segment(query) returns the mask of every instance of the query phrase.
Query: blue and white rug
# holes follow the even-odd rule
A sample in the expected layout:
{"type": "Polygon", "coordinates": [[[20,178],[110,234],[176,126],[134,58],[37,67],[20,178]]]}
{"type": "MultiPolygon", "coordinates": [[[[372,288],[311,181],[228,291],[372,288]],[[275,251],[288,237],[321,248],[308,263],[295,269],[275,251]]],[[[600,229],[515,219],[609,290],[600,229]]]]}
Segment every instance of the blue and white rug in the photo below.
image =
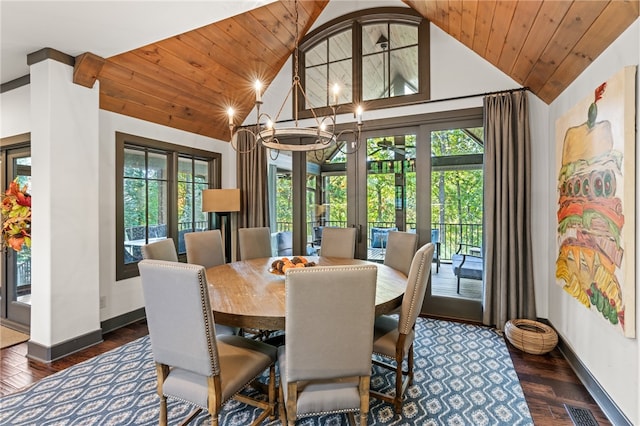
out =
{"type": "MultiPolygon", "coordinates": [[[[504,340],[496,331],[485,327],[423,318],[417,318],[413,385],[406,390],[402,415],[395,415],[390,404],[372,398],[368,425],[510,425],[534,425],[504,340]]],[[[158,420],[159,399],[156,393],[156,376],[148,338],[145,336],[133,342],[57,373],[42,380],[24,390],[0,399],[0,425],[83,425],[156,425],[158,420]]],[[[248,425],[260,412],[256,409],[232,400],[225,405],[220,417],[220,425],[230,426],[248,425]]],[[[297,424],[308,426],[349,424],[345,415],[328,415],[299,420],[297,424]]],[[[376,368],[370,384],[376,390],[393,389],[394,373],[376,368]]],[[[169,399],[169,424],[176,424],[192,411],[192,406],[169,399]]],[[[200,425],[211,424],[206,414],[202,414],[191,424],[200,425]]],[[[281,421],[275,420],[264,424],[279,425],[281,421]]]]}

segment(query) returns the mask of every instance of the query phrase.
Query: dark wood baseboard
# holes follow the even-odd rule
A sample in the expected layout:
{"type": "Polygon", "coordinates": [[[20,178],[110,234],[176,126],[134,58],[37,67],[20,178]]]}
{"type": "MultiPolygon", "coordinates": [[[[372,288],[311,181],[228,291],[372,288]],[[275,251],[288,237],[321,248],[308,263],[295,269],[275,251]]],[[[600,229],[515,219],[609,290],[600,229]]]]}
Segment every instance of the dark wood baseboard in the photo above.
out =
{"type": "Polygon", "coordinates": [[[103,335],[146,318],[144,307],[134,311],[103,321],[100,329],[55,345],[50,347],[44,346],[32,341],[28,341],[28,346],[27,357],[32,360],[45,363],[49,363],[100,343],[103,341],[103,335]]]}
{"type": "Polygon", "coordinates": [[[560,335],[557,348],[567,361],[584,386],[603,412],[613,425],[620,426],[633,426],[632,422],[628,419],[582,362],[568,345],[564,341],[560,335]]]}
{"type": "Polygon", "coordinates": [[[49,347],[41,345],[29,339],[28,345],[27,358],[44,363],[49,363],[62,358],[79,351],[102,342],[102,330],[96,330],[49,347]]]}
{"type": "Polygon", "coordinates": [[[103,335],[104,334],[111,332],[127,325],[132,324],[136,322],[141,320],[146,319],[146,313],[144,308],[140,308],[135,310],[118,316],[101,322],[101,327],[103,335]]]}

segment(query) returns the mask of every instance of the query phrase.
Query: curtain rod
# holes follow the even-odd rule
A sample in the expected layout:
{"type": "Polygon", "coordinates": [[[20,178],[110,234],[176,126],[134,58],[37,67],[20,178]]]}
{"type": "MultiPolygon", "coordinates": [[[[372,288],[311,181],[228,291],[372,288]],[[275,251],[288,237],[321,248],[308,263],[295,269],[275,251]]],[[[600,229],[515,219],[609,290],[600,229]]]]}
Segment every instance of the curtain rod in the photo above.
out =
{"type": "MultiPolygon", "coordinates": [[[[431,103],[450,101],[464,99],[489,96],[494,95],[506,93],[511,93],[521,91],[526,91],[531,89],[526,86],[525,87],[496,91],[467,95],[463,95],[455,97],[444,98],[436,99],[432,99],[424,101],[416,101],[409,104],[410,105],[430,104],[431,103]]],[[[284,119],[279,122],[287,122],[292,120],[284,119]]],[[[239,127],[250,127],[251,125],[241,126],[239,127]]],[[[406,104],[401,106],[407,106],[406,104]]]]}
{"type": "Polygon", "coordinates": [[[425,101],[419,103],[432,103],[448,101],[464,99],[470,98],[481,97],[507,93],[511,93],[521,91],[525,91],[529,90],[529,87],[523,87],[519,88],[488,92],[476,94],[467,95],[463,95],[455,97],[444,98],[436,99],[432,99],[425,101]]]}

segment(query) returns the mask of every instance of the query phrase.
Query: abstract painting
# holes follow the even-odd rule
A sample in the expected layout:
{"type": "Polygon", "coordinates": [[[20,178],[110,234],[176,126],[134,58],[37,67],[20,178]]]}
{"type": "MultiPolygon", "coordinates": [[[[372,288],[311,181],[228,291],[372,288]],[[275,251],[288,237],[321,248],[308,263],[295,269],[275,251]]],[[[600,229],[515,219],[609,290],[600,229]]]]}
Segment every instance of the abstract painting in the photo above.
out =
{"type": "Polygon", "coordinates": [[[556,263],[556,282],[575,299],[609,323],[629,338],[635,338],[635,114],[635,96],[636,66],[624,68],[608,80],[594,88],[590,95],[566,112],[556,123],[558,190],[557,231],[558,253],[556,263]]]}

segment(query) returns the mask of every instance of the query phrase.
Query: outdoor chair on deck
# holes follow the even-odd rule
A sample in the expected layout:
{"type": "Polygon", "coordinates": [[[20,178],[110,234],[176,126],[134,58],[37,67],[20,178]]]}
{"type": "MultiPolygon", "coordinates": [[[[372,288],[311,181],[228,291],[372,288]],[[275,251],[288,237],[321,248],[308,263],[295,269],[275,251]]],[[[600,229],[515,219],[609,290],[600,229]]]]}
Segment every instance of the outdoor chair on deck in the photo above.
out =
{"type": "Polygon", "coordinates": [[[481,255],[481,248],[468,244],[460,243],[456,254],[452,254],[452,266],[454,275],[457,277],[457,293],[460,294],[460,279],[463,278],[478,280],[483,280],[483,259],[481,255]]]}
{"type": "Polygon", "coordinates": [[[353,411],[360,411],[360,425],[366,425],[369,408],[369,389],[371,369],[373,326],[374,321],[377,269],[374,265],[338,266],[288,269],[285,277],[286,299],[286,344],[278,349],[278,362],[280,375],[279,402],[281,420],[283,425],[293,426],[298,418],[325,413],[349,413],[349,422],[354,423],[353,411]]]}
{"type": "Polygon", "coordinates": [[[371,389],[371,397],[393,403],[395,413],[400,413],[405,390],[413,381],[413,345],[415,333],[415,324],[421,310],[429,279],[433,255],[435,248],[434,243],[427,243],[416,252],[412,261],[407,282],[407,286],[402,303],[399,317],[384,315],[377,317],[375,321],[373,345],[373,353],[392,360],[393,364],[374,359],[373,364],[391,370],[395,372],[395,394],[385,394],[371,389]],[[403,371],[403,360],[407,357],[407,370],[403,371]]]}
{"type": "Polygon", "coordinates": [[[431,229],[431,241],[435,245],[434,258],[433,260],[436,264],[436,273],[439,273],[439,269],[441,264],[440,255],[441,248],[440,233],[440,229],[431,229]]]}
{"type": "Polygon", "coordinates": [[[281,231],[276,234],[275,239],[277,250],[277,256],[289,256],[293,255],[293,235],[291,231],[281,231]]]}
{"type": "Polygon", "coordinates": [[[218,425],[218,415],[223,404],[232,398],[264,410],[252,425],[257,425],[269,416],[273,418],[275,409],[275,364],[277,353],[276,348],[261,342],[234,335],[216,336],[214,329],[215,324],[210,303],[205,270],[202,266],[167,261],[143,260],[139,265],[152,352],[156,366],[157,390],[160,400],[159,425],[166,425],[168,416],[167,407],[167,397],[190,403],[198,407],[182,424],[188,423],[204,408],[211,414],[211,425],[218,425]],[[245,387],[256,379],[269,368],[268,401],[260,401],[239,393],[245,387]]]}
{"type": "Polygon", "coordinates": [[[269,227],[256,227],[252,228],[242,228],[238,229],[238,240],[240,255],[240,260],[247,260],[257,258],[267,258],[272,256],[271,235],[269,227]]]}

